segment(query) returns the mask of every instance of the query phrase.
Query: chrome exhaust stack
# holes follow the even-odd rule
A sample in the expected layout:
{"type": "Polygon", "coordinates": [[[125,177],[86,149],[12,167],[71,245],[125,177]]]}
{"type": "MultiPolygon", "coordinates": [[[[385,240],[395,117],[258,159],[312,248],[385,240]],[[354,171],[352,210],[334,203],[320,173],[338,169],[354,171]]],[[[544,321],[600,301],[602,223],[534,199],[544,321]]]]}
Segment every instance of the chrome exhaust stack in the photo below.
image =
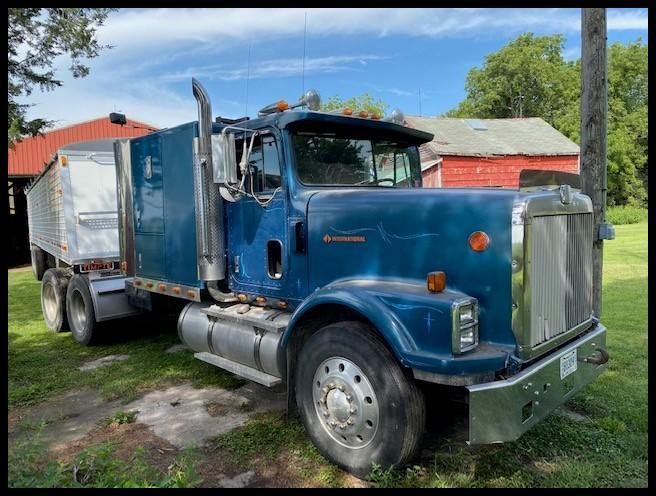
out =
{"type": "Polygon", "coordinates": [[[224,240],[223,207],[217,186],[212,182],[213,171],[211,145],[212,125],[211,102],[205,89],[198,80],[192,77],[192,89],[198,105],[198,145],[194,155],[194,197],[196,214],[195,218],[196,230],[198,274],[200,280],[207,281],[220,281],[225,279],[225,251],[224,240]]]}

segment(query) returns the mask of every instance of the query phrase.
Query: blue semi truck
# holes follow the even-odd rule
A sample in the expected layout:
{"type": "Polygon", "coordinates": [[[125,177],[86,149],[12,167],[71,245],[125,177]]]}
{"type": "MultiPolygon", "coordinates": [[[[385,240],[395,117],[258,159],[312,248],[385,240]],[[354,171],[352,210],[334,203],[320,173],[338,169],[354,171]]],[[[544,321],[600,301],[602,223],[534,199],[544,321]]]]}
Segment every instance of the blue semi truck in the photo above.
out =
{"type": "MultiPolygon", "coordinates": [[[[153,312],[158,301],[188,300],[178,318],[178,337],[203,361],[268,386],[286,384],[289,410],[298,412],[311,439],[326,458],[358,476],[366,475],[374,462],[383,466],[404,464],[415,454],[427,420],[422,383],[438,383],[463,392],[469,411],[469,443],[476,444],[513,441],[599,375],[607,365],[606,329],[592,312],[592,249],[594,233],[592,202],[568,180],[546,180],[527,190],[493,189],[422,189],[418,146],[433,139],[431,134],[404,126],[402,114],[396,112],[388,119],[349,109],[331,113],[319,112],[319,95],[311,90],[295,106],[279,101],[260,110],[256,119],[213,119],[209,97],[200,82],[191,81],[198,108],[198,121],[115,143],[119,212],[120,265],[130,306],[153,312]]],[[[82,343],[93,342],[93,319],[72,319],[82,343]]]]}

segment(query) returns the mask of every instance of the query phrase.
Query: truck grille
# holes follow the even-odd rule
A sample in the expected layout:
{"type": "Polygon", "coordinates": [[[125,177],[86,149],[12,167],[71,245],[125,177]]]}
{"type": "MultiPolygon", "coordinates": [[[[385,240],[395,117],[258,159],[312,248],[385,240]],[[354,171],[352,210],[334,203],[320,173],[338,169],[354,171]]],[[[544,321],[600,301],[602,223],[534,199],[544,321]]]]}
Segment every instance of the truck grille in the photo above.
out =
{"type": "Polygon", "coordinates": [[[592,255],[593,221],[591,212],[566,215],[554,215],[534,217],[531,226],[532,233],[529,258],[530,276],[530,298],[531,346],[535,346],[563,333],[590,319],[592,311],[592,255]]]}

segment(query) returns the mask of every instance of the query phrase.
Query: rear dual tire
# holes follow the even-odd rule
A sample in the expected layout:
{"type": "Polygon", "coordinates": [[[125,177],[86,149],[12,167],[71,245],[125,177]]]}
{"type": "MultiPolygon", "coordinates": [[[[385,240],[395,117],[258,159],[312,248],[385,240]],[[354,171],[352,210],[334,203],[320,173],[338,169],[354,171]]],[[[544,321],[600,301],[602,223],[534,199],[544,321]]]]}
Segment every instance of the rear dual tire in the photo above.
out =
{"type": "Polygon", "coordinates": [[[98,340],[98,324],[95,318],[95,314],[92,297],[87,279],[79,274],[75,274],[69,282],[66,294],[66,306],[70,329],[73,337],[79,344],[86,346],[93,344],[98,340]]]}
{"type": "Polygon", "coordinates": [[[66,307],[66,297],[69,278],[67,271],[64,269],[47,269],[43,274],[41,289],[41,305],[43,317],[47,327],[54,332],[61,332],[69,330],[66,307]]]}

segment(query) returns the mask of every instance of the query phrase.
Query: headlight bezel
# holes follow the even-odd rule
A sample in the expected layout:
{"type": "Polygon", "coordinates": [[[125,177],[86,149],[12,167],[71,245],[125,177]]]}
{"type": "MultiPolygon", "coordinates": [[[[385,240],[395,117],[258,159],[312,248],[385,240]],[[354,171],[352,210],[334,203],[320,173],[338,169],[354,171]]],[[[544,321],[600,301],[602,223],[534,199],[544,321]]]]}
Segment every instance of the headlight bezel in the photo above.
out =
{"type": "Polygon", "coordinates": [[[472,297],[468,297],[454,301],[452,305],[452,350],[454,354],[459,355],[475,349],[479,343],[479,336],[478,321],[479,309],[477,299],[472,297]],[[463,346],[463,334],[472,334],[473,341],[463,346]]]}

